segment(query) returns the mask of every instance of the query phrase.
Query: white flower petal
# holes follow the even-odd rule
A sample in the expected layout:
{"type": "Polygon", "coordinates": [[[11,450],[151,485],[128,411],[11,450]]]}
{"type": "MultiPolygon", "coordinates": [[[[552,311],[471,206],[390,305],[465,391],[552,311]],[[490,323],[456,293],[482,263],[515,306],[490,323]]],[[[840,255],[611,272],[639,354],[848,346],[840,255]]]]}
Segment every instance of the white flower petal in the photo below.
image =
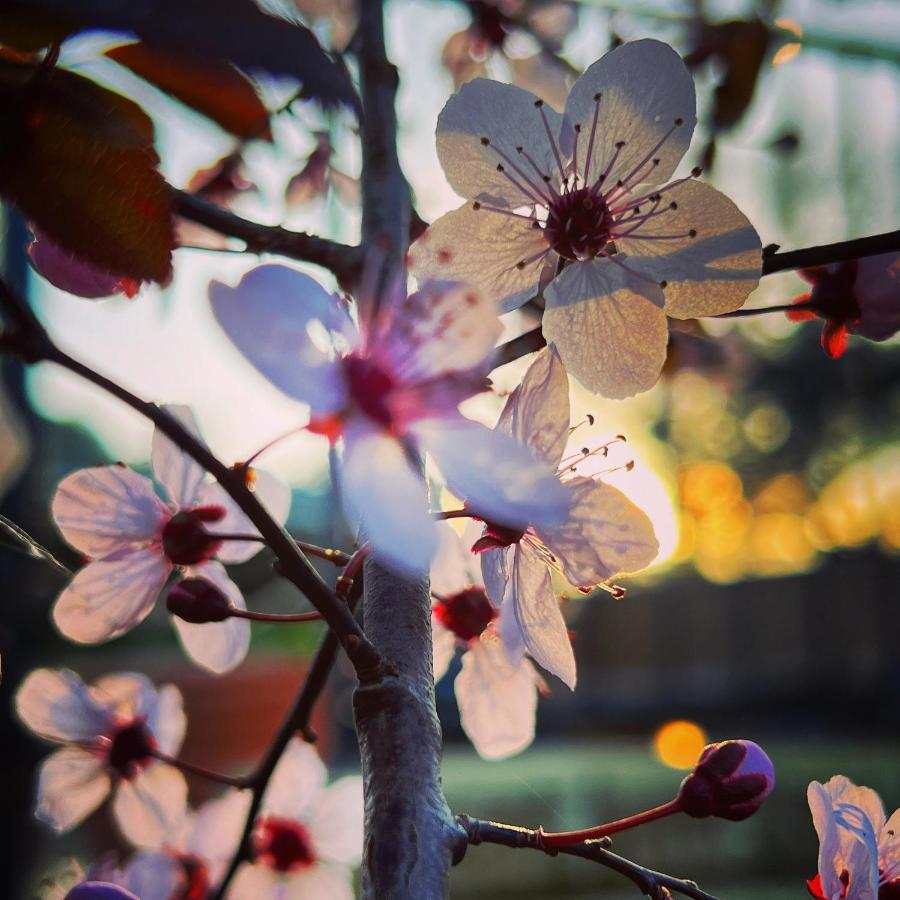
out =
{"type": "Polygon", "coordinates": [[[273,869],[262,863],[243,863],[237,871],[230,885],[226,895],[229,900],[284,900],[284,894],[281,890],[282,878],[280,874],[273,869]]]}
{"type": "Polygon", "coordinates": [[[355,867],[360,863],[363,847],[364,811],[363,784],[360,776],[348,776],[336,781],[325,790],[316,804],[309,821],[309,830],[316,856],[329,862],[355,867]]]}
{"type": "Polygon", "coordinates": [[[170,684],[161,687],[156,694],[156,702],[154,707],[147,716],[147,724],[154,735],[162,752],[169,755],[175,755],[179,750],[183,742],[186,729],[187,721],[183,706],[182,696],[178,688],[170,684]]]}
{"type": "Polygon", "coordinates": [[[436,523],[439,540],[438,549],[431,566],[430,575],[431,591],[438,596],[452,595],[470,586],[482,586],[482,580],[477,558],[470,550],[471,543],[467,544],[448,521],[440,521],[436,523]]]}
{"type": "Polygon", "coordinates": [[[188,852],[208,861],[228,861],[237,848],[253,796],[249,790],[228,789],[223,795],[200,806],[192,817],[190,834],[184,848],[188,852]]]}
{"type": "Polygon", "coordinates": [[[422,445],[433,457],[452,492],[466,500],[477,514],[497,524],[524,527],[530,523],[562,521],[568,510],[570,499],[553,470],[533,457],[530,451],[508,435],[498,431],[493,431],[460,416],[452,418],[427,420],[415,424],[412,429],[422,445]]]}
{"type": "Polygon", "coordinates": [[[425,278],[451,279],[466,283],[496,302],[501,312],[509,312],[536,295],[541,271],[547,256],[538,256],[549,248],[540,228],[533,227],[533,222],[484,209],[475,210],[470,202],[436,220],[409,249],[410,272],[421,282],[425,278]]]}
{"type": "MultiPolygon", "coordinates": [[[[221,674],[231,671],[243,661],[249,649],[251,634],[250,622],[245,619],[232,617],[220,622],[197,624],[188,622],[176,616],[172,616],[172,622],[186,652],[195,663],[215,674],[221,674]]],[[[238,586],[227,576],[223,567],[214,561],[190,570],[190,577],[203,578],[213,583],[228,600],[231,606],[243,610],[247,608],[238,586]]]]}
{"type": "MultiPolygon", "coordinates": [[[[351,871],[348,867],[318,863],[308,868],[303,868],[286,875],[284,900],[353,900],[354,894],[351,871]]],[[[279,895],[278,900],[283,900],[279,895]]]]}
{"type": "MultiPolygon", "coordinates": [[[[152,441],[151,464],[155,478],[163,485],[170,500],[180,508],[187,508],[195,505],[198,493],[206,475],[205,470],[186,453],[174,443],[157,427],[154,431],[152,441]]],[[[190,433],[205,445],[193,412],[189,407],[181,405],[166,405],[161,408],[175,419],[190,433]]]]}
{"type": "Polygon", "coordinates": [[[534,456],[555,468],[559,465],[569,437],[570,413],[568,376],[555,347],[551,346],[537,354],[522,380],[508,399],[500,416],[497,428],[511,435],[519,442],[529,447],[534,456]]]}
{"type": "Polygon", "coordinates": [[[514,557],[513,570],[512,598],[516,619],[529,654],[546,670],[558,676],[573,691],[576,683],[576,663],[566,624],[559,607],[559,601],[552,587],[549,569],[536,553],[526,544],[520,544],[514,557]]]}
{"type": "Polygon", "coordinates": [[[401,574],[413,576],[426,572],[437,548],[437,535],[434,522],[428,512],[427,493],[423,478],[414,471],[399,441],[379,431],[355,426],[345,431],[345,450],[340,485],[343,503],[349,519],[360,527],[365,539],[370,540],[378,558],[401,574]]]}
{"type": "Polygon", "coordinates": [[[569,516],[561,525],[538,530],[538,535],[560,562],[565,576],[573,586],[587,588],[595,586],[625,572],[635,572],[649,565],[658,554],[658,544],[652,523],[648,516],[619,490],[600,481],[579,477],[566,482],[575,497],[569,516]]]}
{"type": "MultiPolygon", "coordinates": [[[[558,182],[560,176],[553,148],[544,128],[534,95],[517,87],[482,78],[464,84],[448,101],[438,118],[436,135],[437,153],[449,183],[457,193],[466,198],[490,200],[514,208],[533,202],[538,193],[548,194],[541,178],[517,149],[522,146],[543,174],[558,182]],[[503,166],[516,184],[497,168],[503,166]],[[483,138],[490,139],[490,146],[483,143],[483,138]]],[[[555,142],[558,138],[562,122],[560,114],[544,104],[543,109],[555,142]]]]}
{"type": "Polygon", "coordinates": [[[209,293],[213,311],[219,323],[236,347],[260,373],[286,394],[311,406],[315,415],[331,412],[343,405],[345,388],[340,368],[329,355],[313,343],[308,329],[313,322],[319,322],[333,333],[348,334],[350,321],[336,298],[330,295],[313,279],[284,265],[263,265],[248,272],[234,289],[215,280],[210,284],[209,293]]]}
{"type": "Polygon", "coordinates": [[[386,328],[372,344],[372,356],[377,360],[385,357],[391,374],[409,384],[444,374],[457,372],[464,373],[484,365],[503,329],[499,319],[496,301],[472,290],[470,286],[451,281],[426,280],[422,283],[419,290],[396,302],[392,309],[386,328]]]}
{"type": "Polygon", "coordinates": [[[295,736],[287,745],[275,769],[263,799],[262,809],[264,815],[272,815],[297,820],[305,820],[311,810],[320,800],[326,781],[327,774],[325,766],[314,748],[295,736]]]}
{"type": "Polygon", "coordinates": [[[118,785],[113,802],[113,810],[118,826],[127,840],[135,846],[157,849],[166,844],[169,836],[180,831],[187,812],[187,784],[181,772],[170,766],[159,763],[151,763],[148,767],[140,769],[132,780],[122,779],[118,785]]]}
{"type": "Polygon", "coordinates": [[[662,289],[629,273],[610,260],[600,259],[570,265],[549,285],[544,294],[547,304],[542,326],[546,342],[555,344],[568,371],[590,390],[610,398],[622,399],[648,389],[654,385],[665,362],[668,333],[662,289]]]}
{"type": "MultiPolygon", "coordinates": [[[[210,534],[234,534],[258,536],[259,531],[249,518],[218,482],[209,482],[201,488],[198,499],[199,505],[216,505],[225,510],[225,516],[220,520],[205,527],[210,534]]],[[[270,473],[253,468],[252,487],[258,499],[276,521],[282,524],[287,520],[292,498],[290,486],[270,473]]],[[[226,564],[237,564],[249,560],[263,548],[261,543],[250,541],[225,541],[215,557],[226,564]]]]}
{"type": "Polygon", "coordinates": [[[436,616],[432,614],[431,619],[433,646],[433,673],[436,684],[445,674],[455,654],[456,648],[456,640],[454,634],[437,620],[436,616]]]}
{"type": "Polygon", "coordinates": [[[127,720],[139,717],[146,718],[155,712],[158,704],[157,691],[150,679],[139,673],[123,672],[103,676],[93,683],[89,690],[92,698],[98,703],[109,709],[120,720],[127,720]]]}
{"type": "Polygon", "coordinates": [[[510,547],[487,550],[480,553],[482,574],[486,592],[493,605],[499,608],[503,602],[507,589],[507,585],[510,579],[511,554],[515,553],[515,547],[510,547]]]}
{"type": "Polygon", "coordinates": [[[124,465],[83,468],[60,481],[52,501],[53,518],[67,542],[90,557],[105,556],[129,544],[150,542],[158,539],[169,512],[155,492],[152,482],[124,465]]]}
{"type": "Polygon", "coordinates": [[[515,610],[515,606],[511,596],[500,608],[499,615],[496,621],[495,631],[503,644],[510,660],[517,663],[523,658],[527,649],[522,631],[519,625],[515,610]]]}
{"type": "Polygon", "coordinates": [[[53,610],[53,619],[60,631],[71,640],[81,643],[98,643],[120,636],[143,621],[152,609],[172,567],[156,548],[142,549],[127,549],[105,559],[91,562],[78,572],[57,600],[53,610]]]}
{"type": "Polygon", "coordinates": [[[570,130],[580,123],[577,157],[581,172],[586,162],[596,106],[595,97],[601,91],[591,167],[587,180],[593,181],[606,170],[616,150],[615,143],[625,141],[605,183],[610,184],[625,179],[646,159],[649,165],[640,167],[633,177],[635,183],[649,179],[656,183],[668,179],[688,148],[696,122],[696,97],[692,78],[680,56],[667,44],[654,40],[641,40],[621,45],[591,65],[575,83],[566,104],[566,122],[564,142],[569,146],[574,136],[570,130]],[[683,121],[661,146],[657,146],[679,117],[683,121]],[[651,168],[651,159],[659,159],[659,163],[651,168]]]}
{"type": "Polygon", "coordinates": [[[121,880],[123,885],[141,900],[170,900],[181,895],[185,888],[185,878],[184,869],[178,859],[167,853],[150,850],[143,850],[134,854],[125,866],[121,880]]]}
{"type": "Polygon", "coordinates": [[[665,310],[667,315],[681,319],[713,315],[738,309],[757,286],[761,274],[762,254],[760,237],[749,221],[728,197],[709,185],[690,180],[663,194],[664,203],[677,202],[677,209],[669,210],[646,223],[630,237],[616,240],[617,248],[628,256],[628,262],[636,271],[648,276],[655,282],[666,281],[665,310]],[[641,239],[642,235],[686,235],[693,229],[697,236],[663,241],[641,239]]]}
{"type": "Polygon", "coordinates": [[[533,741],[537,698],[536,675],[529,661],[523,659],[516,665],[511,663],[501,642],[495,638],[487,637],[475,642],[462,658],[462,668],[455,681],[455,690],[462,727],[478,753],[485,759],[501,759],[522,751],[533,741]]]}
{"type": "Polygon", "coordinates": [[[109,793],[110,777],[104,772],[100,758],[92,752],[73,747],[66,747],[53,754],[44,761],[40,768],[35,816],[59,833],[69,830],[81,822],[100,805],[109,793]]]}
{"type": "Polygon", "coordinates": [[[105,733],[112,723],[110,712],[95,700],[78,675],[70,670],[39,669],[29,673],[17,691],[15,699],[17,713],[29,729],[44,738],[63,742],[70,741],[88,741],[105,733]]]}

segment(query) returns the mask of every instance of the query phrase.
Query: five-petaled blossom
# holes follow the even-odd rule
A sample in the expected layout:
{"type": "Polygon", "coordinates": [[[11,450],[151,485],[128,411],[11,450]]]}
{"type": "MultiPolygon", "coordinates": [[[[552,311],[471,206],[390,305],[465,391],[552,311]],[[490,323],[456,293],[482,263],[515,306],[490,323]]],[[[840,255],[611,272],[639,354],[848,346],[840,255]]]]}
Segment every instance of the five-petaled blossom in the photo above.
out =
{"type": "Polygon", "coordinates": [[[429,452],[453,493],[472,502],[498,522],[515,527],[531,521],[558,522],[566,512],[568,499],[549,471],[514,441],[460,415],[458,404],[485,389],[490,355],[501,328],[494,303],[457,283],[429,282],[411,296],[383,296],[379,308],[358,332],[344,304],[312,279],[284,265],[263,265],[246,274],[236,288],[213,281],[209,291],[215,315],[240,352],[284,393],[311,406],[310,430],[345,442],[339,485],[349,517],[360,524],[378,557],[401,573],[425,573],[437,547],[437,530],[429,514],[425,485],[409,457],[409,449],[429,452]]]}
{"type": "Polygon", "coordinates": [[[142,841],[145,834],[159,830],[171,817],[171,810],[184,803],[187,787],[181,772],[155,759],[156,752],[170,756],[180,749],[186,725],[180,692],[170,684],[157,690],[145,676],[134,673],[108,674],[88,688],[73,671],[40,669],[27,675],[16,695],[16,711],[28,728],[47,740],[66,745],[44,760],[40,770],[36,811],[37,818],[61,832],[76,826],[100,805],[114,786],[113,812],[125,835],[142,841]]]}
{"type": "MultiPolygon", "coordinates": [[[[246,608],[241,594],[220,563],[241,563],[257,553],[262,545],[253,541],[221,541],[215,533],[258,536],[258,531],[219,484],[207,481],[206,471],[157,429],[153,436],[151,464],[157,481],[163,486],[168,502],[159,497],[151,480],[120,464],[82,469],[66,477],[59,485],[52,502],[52,514],[66,541],[90,558],[58,598],[53,613],[55,623],[65,636],[81,643],[96,643],[118,637],[140,623],[149,614],[170,575],[179,570],[184,576],[208,580],[238,609],[246,608]]],[[[245,658],[250,638],[249,622],[239,618],[199,625],[174,617],[174,623],[186,651],[200,665],[218,674],[232,669],[245,658]]],[[[254,470],[256,491],[275,518],[285,521],[290,502],[290,490],[270,475],[254,470]]],[[[188,407],[170,406],[165,409],[196,435],[196,422],[188,407]]]]}
{"type": "Polygon", "coordinates": [[[562,116],[527,91],[482,78],[466,84],[448,101],[437,121],[437,152],[451,187],[469,202],[437,220],[410,250],[411,270],[416,277],[458,278],[498,299],[504,312],[519,307],[544,286],[544,337],[557,345],[568,370],[588,388],[609,397],[625,398],[654,385],[666,357],[667,316],[684,319],[736,310],[756,286],[761,272],[761,245],[757,233],[729,198],[695,178],[701,171],[669,181],[686,150],[697,118],[693,81],[677,52],[659,41],[643,40],[619,46],[589,67],[572,88],[562,116]]]}
{"type": "Polygon", "coordinates": [[[326,769],[315,750],[295,737],[287,746],[268,786],[253,832],[253,860],[239,867],[227,895],[230,900],[259,900],[263,898],[302,898],[306,900],[353,900],[352,871],[360,862],[363,843],[363,803],[362,780],[357,776],[345,777],[326,787],[326,769]]]}
{"type": "Polygon", "coordinates": [[[815,828],[819,839],[818,875],[807,883],[811,895],[819,900],[894,900],[900,896],[900,809],[887,819],[880,799],[875,791],[867,787],[858,787],[843,775],[833,776],[825,785],[814,781],[809,785],[807,796],[815,828]]]}
{"type": "MultiPolygon", "coordinates": [[[[539,677],[532,664],[518,649],[522,642],[511,606],[507,604],[496,610],[487,596],[476,559],[462,538],[447,524],[442,524],[440,548],[431,569],[431,589],[436,601],[432,608],[432,624],[435,681],[440,680],[446,672],[457,648],[463,649],[461,670],[456,677],[454,687],[463,729],[480,755],[488,759],[500,759],[522,751],[534,738],[539,677]]],[[[476,527],[466,529],[469,546],[479,532],[476,527]]]]}
{"type": "Polygon", "coordinates": [[[891,253],[797,271],[811,286],[810,291],[795,298],[793,302],[801,305],[798,309],[787,311],[787,317],[794,321],[807,321],[818,317],[824,319],[821,342],[826,354],[833,359],[840,357],[846,349],[848,333],[856,334],[874,341],[883,341],[900,331],[900,254],[891,253]]]}
{"type": "Polygon", "coordinates": [[[250,792],[230,789],[219,797],[207,802],[194,811],[188,809],[186,794],[180,797],[180,804],[173,805],[167,810],[168,820],[158,823],[164,827],[128,836],[139,848],[120,869],[100,866],[98,874],[108,881],[122,886],[143,900],[200,900],[211,895],[222,879],[232,856],[237,850],[251,799],[250,792]]]}
{"type": "Polygon", "coordinates": [[[521,531],[499,527],[487,518],[484,533],[472,548],[480,552],[485,585],[492,602],[499,607],[511,606],[523,640],[519,654],[525,649],[543,667],[574,688],[577,670],[569,636],[551,581],[551,570],[558,569],[572,585],[587,591],[620,575],[644,569],[655,557],[659,548],[650,518],[620,491],[596,478],[577,475],[577,464],[593,454],[588,447],[566,459],[562,458],[571,433],[568,376],[554,346],[540,352],[505,405],[496,430],[510,434],[548,464],[559,469],[560,482],[571,496],[570,512],[562,522],[547,526],[536,523],[521,531]]]}

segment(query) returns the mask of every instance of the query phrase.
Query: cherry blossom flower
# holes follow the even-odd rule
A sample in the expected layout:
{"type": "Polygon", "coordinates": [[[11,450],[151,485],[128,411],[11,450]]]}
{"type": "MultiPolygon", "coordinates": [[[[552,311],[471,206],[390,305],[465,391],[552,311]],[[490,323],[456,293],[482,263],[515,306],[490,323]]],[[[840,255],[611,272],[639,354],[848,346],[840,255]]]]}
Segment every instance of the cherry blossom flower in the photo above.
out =
{"type": "Polygon", "coordinates": [[[609,397],[625,398],[654,385],[666,356],[667,316],[686,318],[719,314],[739,307],[756,286],[761,270],[761,245],[757,233],[730,200],[710,186],[697,182],[698,168],[685,177],[668,180],[687,149],[695,123],[696,101],[692,79],[677,53],[659,41],[643,40],[619,46],[588,68],[571,89],[563,116],[526,91],[482,78],[466,84],[446,103],[437,124],[437,152],[451,187],[469,201],[436,221],[410,250],[410,267],[416,278],[439,277],[465,281],[499,301],[504,312],[519,307],[543,287],[545,338],[556,345],[568,370],[588,388],[609,397]]]}
{"type": "Polygon", "coordinates": [[[512,439],[463,417],[456,408],[461,401],[484,390],[487,362],[501,327],[493,304],[458,284],[431,282],[411,296],[384,299],[378,316],[358,333],[343,304],[308,277],[283,265],[263,265],[246,274],[236,288],[213,281],[209,292],[216,317],[239,351],[280,390],[312,408],[309,429],[345,443],[339,486],[348,516],[361,525],[377,556],[397,571],[408,574],[425,572],[437,546],[437,531],[429,514],[425,485],[409,458],[408,449],[429,453],[455,495],[471,500],[495,520],[514,527],[534,520],[556,522],[565,514],[569,499],[548,470],[512,439]]]}
{"type": "Polygon", "coordinates": [[[238,869],[227,895],[230,900],[260,900],[301,897],[305,900],[353,900],[352,871],[360,862],[363,842],[363,803],[362,780],[357,776],[345,777],[326,787],[326,768],[313,748],[295,737],[287,746],[267,789],[253,835],[254,857],[238,869]]]}
{"type": "Polygon", "coordinates": [[[27,675],[15,697],[17,713],[28,728],[46,740],[65,745],[43,761],[39,777],[36,817],[60,832],[69,830],[90,815],[114,790],[113,811],[121,828],[132,839],[155,833],[171,819],[171,811],[184,803],[187,787],[181,772],[155,759],[154,752],[172,756],[181,746],[186,725],[180,692],[170,684],[157,690],[145,676],[131,672],[104,676],[88,688],[72,670],[38,669],[27,675]]]}
{"type": "Polygon", "coordinates": [[[807,795],[815,829],[819,838],[818,875],[807,883],[811,895],[822,900],[886,900],[900,896],[900,809],[887,820],[882,804],[876,792],[869,788],[856,786],[845,776],[833,776],[825,785],[814,781],[809,786],[807,795]]]}
{"type": "MultiPolygon", "coordinates": [[[[255,541],[221,541],[215,534],[259,535],[256,528],[218,484],[207,481],[205,471],[159,431],[154,432],[151,461],[154,474],[169,500],[160,499],[151,480],[120,464],[82,469],[66,477],[58,487],[51,506],[54,520],[67,541],[90,559],[59,597],[53,611],[54,622],[65,636],[80,643],[97,643],[118,637],[140,623],[151,611],[169,576],[176,571],[209,581],[239,609],[246,608],[240,592],[220,563],[240,563],[252,557],[262,546],[255,541]]],[[[188,654],[202,667],[218,673],[232,669],[246,656],[250,635],[249,622],[236,618],[209,624],[193,624],[176,617],[173,622],[188,654]]],[[[290,503],[289,489],[265,472],[256,472],[255,490],[278,521],[285,521],[290,503]]],[[[196,419],[187,407],[171,406],[166,409],[196,435],[196,419]]]]}
{"type": "MultiPolygon", "coordinates": [[[[486,759],[501,759],[522,751],[533,742],[539,678],[531,662],[519,651],[522,642],[511,604],[496,609],[487,596],[476,558],[449,524],[441,525],[441,545],[431,569],[431,590],[436,599],[432,613],[435,682],[444,676],[457,649],[462,649],[462,667],[455,680],[454,687],[462,728],[479,754],[486,759]]],[[[477,525],[469,540],[477,535],[477,525]]]]}
{"type": "Polygon", "coordinates": [[[209,896],[222,880],[232,856],[237,850],[251,799],[250,792],[230,789],[221,796],[206,803],[193,812],[188,809],[185,796],[181,805],[168,809],[169,819],[158,833],[144,833],[136,836],[140,848],[118,871],[103,874],[109,880],[124,887],[143,900],[201,899],[209,896]]]}
{"type": "Polygon", "coordinates": [[[876,341],[883,341],[900,331],[900,254],[889,253],[877,256],[819,267],[799,270],[799,274],[812,286],[810,291],[793,299],[795,304],[810,304],[809,308],[800,308],[787,312],[788,318],[794,321],[807,321],[818,317],[824,319],[821,341],[825,353],[833,359],[840,357],[846,349],[849,332],[876,341]]]}
{"type": "Polygon", "coordinates": [[[523,640],[523,648],[542,666],[574,689],[577,670],[567,630],[551,580],[551,570],[558,569],[573,586],[587,591],[624,573],[635,572],[651,563],[659,549],[650,518],[618,490],[598,479],[577,475],[577,463],[593,453],[587,448],[564,460],[563,455],[571,433],[568,377],[554,345],[538,353],[521,383],[507,401],[496,429],[509,434],[550,465],[559,468],[559,478],[573,501],[564,521],[549,526],[534,524],[520,531],[496,526],[487,516],[484,534],[472,548],[481,553],[483,576],[489,597],[497,607],[511,606],[523,640]]]}
{"type": "Polygon", "coordinates": [[[54,286],[74,295],[89,299],[98,299],[120,294],[130,299],[136,295],[140,288],[140,283],[132,279],[104,271],[79,258],[44,235],[36,226],[32,225],[33,239],[28,248],[29,259],[34,269],[54,286]]]}

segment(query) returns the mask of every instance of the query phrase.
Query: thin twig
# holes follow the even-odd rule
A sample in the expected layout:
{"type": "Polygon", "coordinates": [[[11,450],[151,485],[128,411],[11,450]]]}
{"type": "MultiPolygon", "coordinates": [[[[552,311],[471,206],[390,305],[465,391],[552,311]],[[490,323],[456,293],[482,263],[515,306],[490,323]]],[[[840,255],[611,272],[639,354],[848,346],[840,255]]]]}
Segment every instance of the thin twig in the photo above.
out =
{"type": "Polygon", "coordinates": [[[23,529],[4,516],[0,515],[0,537],[6,545],[32,558],[39,559],[49,564],[57,571],[65,577],[71,577],[73,573],[48,550],[23,529]]]}
{"type": "Polygon", "coordinates": [[[155,750],[152,755],[157,759],[186,773],[194,775],[216,782],[241,789],[249,786],[247,778],[239,776],[231,776],[216,772],[155,750]]]}
{"type": "Polygon", "coordinates": [[[459,814],[457,821],[466,834],[470,845],[493,843],[513,848],[538,850],[554,856],[558,853],[580,857],[600,864],[628,878],[647,896],[657,900],[662,900],[672,891],[697,900],[717,900],[714,896],[703,891],[693,882],[648,869],[609,851],[610,841],[606,838],[586,841],[562,847],[548,847],[544,845],[541,830],[480,820],[459,814]]]}
{"type": "MultiPolygon", "coordinates": [[[[790,270],[820,266],[893,252],[900,252],[900,230],[826,245],[815,246],[791,251],[777,252],[777,245],[770,245],[763,251],[762,274],[764,276],[790,270]]],[[[498,346],[494,355],[494,367],[500,367],[542,348],[547,343],[539,326],[498,346]]],[[[733,311],[714,318],[738,317],[785,311],[802,308],[798,305],[787,305],[733,311]]]]}

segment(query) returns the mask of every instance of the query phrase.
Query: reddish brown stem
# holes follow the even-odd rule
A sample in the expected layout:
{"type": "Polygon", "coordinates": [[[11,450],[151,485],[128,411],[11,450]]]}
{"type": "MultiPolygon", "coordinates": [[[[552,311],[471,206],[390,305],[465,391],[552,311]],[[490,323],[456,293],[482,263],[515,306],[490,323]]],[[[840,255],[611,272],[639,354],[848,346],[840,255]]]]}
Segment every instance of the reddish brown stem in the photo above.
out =
{"type": "Polygon", "coordinates": [[[665,804],[625,818],[590,828],[572,831],[553,833],[540,832],[545,847],[561,847],[601,838],[663,818],[681,811],[680,800],[676,798],[665,804]]]}
{"type": "Polygon", "coordinates": [[[302,613],[286,614],[267,613],[248,610],[231,609],[230,613],[231,617],[241,618],[253,621],[279,623],[295,623],[302,622],[321,621],[322,617],[320,613],[316,611],[311,611],[302,613]]]}

